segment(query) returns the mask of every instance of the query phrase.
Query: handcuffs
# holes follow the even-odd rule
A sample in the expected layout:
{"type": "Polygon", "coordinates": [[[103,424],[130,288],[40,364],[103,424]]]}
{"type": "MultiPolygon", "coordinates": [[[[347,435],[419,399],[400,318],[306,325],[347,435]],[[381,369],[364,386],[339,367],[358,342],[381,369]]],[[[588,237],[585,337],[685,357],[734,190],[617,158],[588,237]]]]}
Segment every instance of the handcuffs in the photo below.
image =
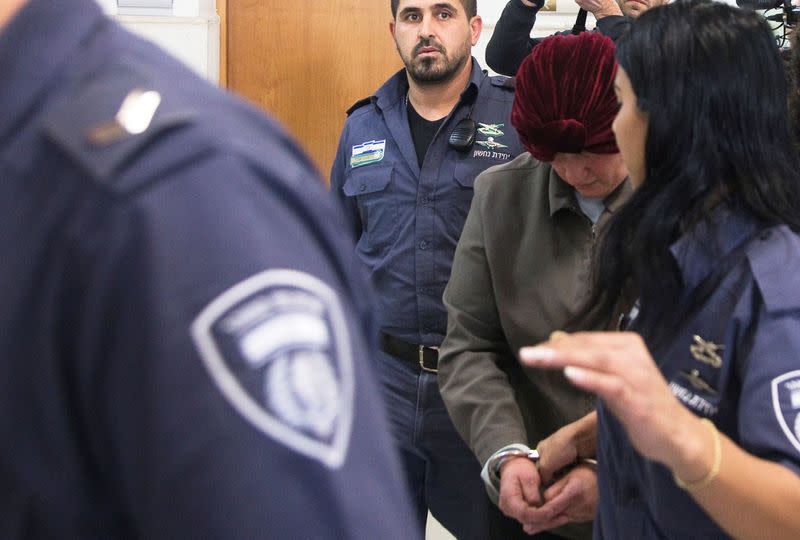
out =
{"type": "MultiPolygon", "coordinates": [[[[490,458],[487,468],[489,479],[493,485],[499,490],[500,482],[500,471],[503,464],[511,458],[523,457],[528,459],[538,466],[540,455],[538,449],[509,448],[505,450],[500,451],[490,458]]],[[[597,468],[597,460],[592,458],[578,458],[574,464],[585,464],[597,468]]]]}
{"type": "Polygon", "coordinates": [[[524,450],[520,448],[511,448],[501,451],[492,456],[488,464],[487,469],[490,480],[494,486],[499,487],[500,483],[500,470],[503,464],[509,459],[515,457],[524,457],[530,460],[537,465],[540,457],[537,448],[524,450]]]}

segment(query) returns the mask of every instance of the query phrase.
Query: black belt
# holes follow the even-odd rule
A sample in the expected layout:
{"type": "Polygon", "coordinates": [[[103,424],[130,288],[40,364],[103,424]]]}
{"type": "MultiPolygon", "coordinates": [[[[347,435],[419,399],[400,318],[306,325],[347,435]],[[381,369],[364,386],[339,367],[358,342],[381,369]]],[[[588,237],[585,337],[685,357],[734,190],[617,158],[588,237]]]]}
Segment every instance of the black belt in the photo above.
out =
{"type": "Polygon", "coordinates": [[[386,353],[416,365],[419,365],[422,370],[429,372],[436,373],[438,364],[438,347],[427,346],[410,343],[387,334],[381,332],[380,339],[381,349],[386,353]]]}

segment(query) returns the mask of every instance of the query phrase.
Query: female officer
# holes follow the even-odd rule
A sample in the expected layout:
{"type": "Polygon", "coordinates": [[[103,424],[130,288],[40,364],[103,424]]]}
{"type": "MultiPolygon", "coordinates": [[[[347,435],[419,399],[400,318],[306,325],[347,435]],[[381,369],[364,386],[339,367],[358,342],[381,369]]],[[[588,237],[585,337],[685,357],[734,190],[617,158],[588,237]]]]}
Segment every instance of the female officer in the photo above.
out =
{"type": "Polygon", "coordinates": [[[596,260],[593,297],[584,311],[583,323],[618,311],[629,314],[629,333],[560,333],[540,346],[521,350],[522,360],[539,367],[562,367],[570,382],[602,397],[597,414],[565,429],[564,441],[584,441],[562,450],[563,462],[597,453],[599,504],[595,533],[599,538],[756,538],[797,538],[800,533],[800,276],[800,178],[800,166],[789,129],[784,75],[771,32],[758,16],[719,3],[678,3],[645,12],[635,23],[632,32],[618,42],[616,90],[621,107],[612,128],[636,189],[631,201],[614,216],[596,260]],[[631,310],[619,298],[639,298],[631,310]],[[599,436],[596,446],[584,442],[591,432],[599,436]]]}

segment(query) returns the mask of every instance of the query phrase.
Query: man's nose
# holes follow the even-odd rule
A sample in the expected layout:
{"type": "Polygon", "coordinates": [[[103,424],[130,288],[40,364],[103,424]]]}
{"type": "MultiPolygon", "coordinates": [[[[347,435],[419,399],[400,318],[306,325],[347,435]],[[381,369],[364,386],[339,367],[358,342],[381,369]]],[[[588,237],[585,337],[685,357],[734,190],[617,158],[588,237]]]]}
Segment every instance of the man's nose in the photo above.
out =
{"type": "Polygon", "coordinates": [[[419,26],[419,33],[420,37],[427,38],[431,37],[433,34],[433,20],[431,16],[425,15],[422,18],[421,24],[419,26]]]}

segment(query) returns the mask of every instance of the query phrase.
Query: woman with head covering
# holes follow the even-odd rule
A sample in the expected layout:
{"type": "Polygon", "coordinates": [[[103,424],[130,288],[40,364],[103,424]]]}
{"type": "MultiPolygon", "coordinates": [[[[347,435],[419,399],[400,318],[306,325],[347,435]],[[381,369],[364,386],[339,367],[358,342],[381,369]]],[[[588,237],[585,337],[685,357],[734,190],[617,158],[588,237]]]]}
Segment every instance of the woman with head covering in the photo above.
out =
{"type": "Polygon", "coordinates": [[[629,203],[613,217],[599,250],[591,297],[580,319],[584,323],[602,320],[619,308],[620,297],[639,298],[630,314],[629,332],[562,334],[539,347],[521,351],[523,362],[542,367],[565,367],[564,374],[576,386],[601,396],[595,423],[585,421],[581,435],[598,434],[599,511],[595,531],[598,538],[798,538],[800,531],[800,242],[800,168],[787,115],[785,75],[770,30],[757,15],[716,3],[678,3],[645,12],[618,46],[617,93],[621,106],[613,128],[636,190],[629,203]]]}
{"type": "Polygon", "coordinates": [[[448,311],[448,332],[440,350],[439,377],[441,391],[453,421],[482,464],[489,491],[499,498],[499,508],[514,520],[494,522],[491,534],[496,538],[515,538],[575,521],[583,525],[557,529],[555,537],[590,538],[596,492],[595,471],[588,465],[574,467],[540,495],[540,487],[545,489],[529,450],[563,425],[593,410],[593,397],[570,386],[562,375],[522,369],[514,352],[525,344],[543,339],[573,316],[585,296],[590,257],[596,234],[623,203],[630,191],[626,170],[610,128],[618,107],[613,89],[615,69],[613,41],[595,32],[576,36],[559,36],[545,39],[520,68],[511,120],[528,152],[509,163],[487,170],[476,179],[473,202],[455,256],[452,274],[443,298],[448,311]]]}

